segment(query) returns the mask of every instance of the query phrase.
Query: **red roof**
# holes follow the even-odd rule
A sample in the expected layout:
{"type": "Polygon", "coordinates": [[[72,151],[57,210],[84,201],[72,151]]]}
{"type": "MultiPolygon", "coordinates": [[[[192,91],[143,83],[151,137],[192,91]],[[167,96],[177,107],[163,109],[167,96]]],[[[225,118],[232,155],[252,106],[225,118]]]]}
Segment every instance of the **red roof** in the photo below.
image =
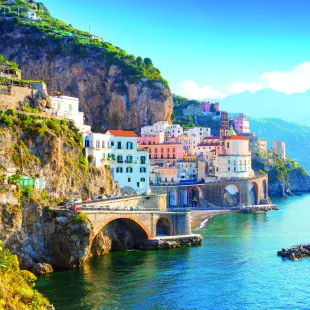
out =
{"type": "Polygon", "coordinates": [[[213,143],[201,143],[196,146],[219,146],[221,145],[217,142],[213,143]]]}
{"type": "Polygon", "coordinates": [[[239,140],[249,140],[241,136],[231,135],[233,136],[225,137],[224,139],[239,140]]]}
{"type": "Polygon", "coordinates": [[[137,137],[136,133],[133,131],[117,130],[109,130],[108,129],[107,134],[115,135],[113,136],[129,137],[137,137]]]}

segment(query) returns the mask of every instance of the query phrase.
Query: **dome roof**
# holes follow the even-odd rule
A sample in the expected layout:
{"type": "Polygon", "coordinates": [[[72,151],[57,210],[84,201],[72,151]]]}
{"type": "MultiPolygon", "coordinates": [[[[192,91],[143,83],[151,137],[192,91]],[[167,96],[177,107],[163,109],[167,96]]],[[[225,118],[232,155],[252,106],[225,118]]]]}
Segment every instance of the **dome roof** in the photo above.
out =
{"type": "Polygon", "coordinates": [[[233,136],[237,135],[235,131],[231,128],[227,133],[228,136],[233,136]]]}

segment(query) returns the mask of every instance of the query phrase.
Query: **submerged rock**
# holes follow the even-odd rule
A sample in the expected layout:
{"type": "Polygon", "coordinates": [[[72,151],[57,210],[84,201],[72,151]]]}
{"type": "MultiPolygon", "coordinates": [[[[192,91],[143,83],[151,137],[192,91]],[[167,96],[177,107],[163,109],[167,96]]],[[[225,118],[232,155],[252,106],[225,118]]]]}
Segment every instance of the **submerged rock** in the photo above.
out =
{"type": "Polygon", "coordinates": [[[42,275],[53,272],[53,269],[51,265],[46,263],[37,263],[31,268],[31,272],[32,272],[37,275],[42,275]]]}

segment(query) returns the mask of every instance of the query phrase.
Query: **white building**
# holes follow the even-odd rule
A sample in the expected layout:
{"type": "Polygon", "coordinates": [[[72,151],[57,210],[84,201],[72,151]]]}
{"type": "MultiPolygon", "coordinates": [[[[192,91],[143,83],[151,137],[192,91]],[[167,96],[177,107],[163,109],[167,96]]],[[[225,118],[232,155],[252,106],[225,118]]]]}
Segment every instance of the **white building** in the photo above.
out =
{"type": "Polygon", "coordinates": [[[86,156],[88,160],[92,160],[96,167],[100,167],[106,164],[110,166],[110,170],[115,182],[117,182],[121,188],[128,186],[140,193],[149,193],[149,152],[137,151],[137,136],[133,131],[113,130],[109,130],[106,134],[90,133],[85,133],[83,138],[86,152],[86,156]]]}
{"type": "Polygon", "coordinates": [[[198,137],[202,138],[211,136],[211,129],[206,127],[192,127],[187,130],[186,130],[185,134],[189,137],[198,137]]]}
{"type": "Polygon", "coordinates": [[[251,167],[251,153],[249,149],[249,140],[243,137],[237,136],[231,136],[224,139],[224,149],[221,153],[217,155],[217,159],[215,165],[215,175],[220,178],[234,178],[232,177],[241,178],[246,178],[255,175],[251,167]]]}
{"type": "Polygon", "coordinates": [[[29,12],[26,12],[26,15],[28,19],[33,20],[38,20],[36,21],[42,20],[42,18],[37,16],[36,12],[31,11],[27,11],[29,12]]]}
{"type": "Polygon", "coordinates": [[[178,137],[179,135],[183,135],[183,129],[180,125],[176,124],[169,125],[167,121],[160,121],[158,122],[157,122],[151,126],[145,126],[141,128],[141,136],[156,136],[157,131],[158,132],[162,132],[165,136],[169,136],[178,137]]]}
{"type": "Polygon", "coordinates": [[[286,146],[284,142],[277,140],[273,142],[272,143],[272,151],[280,156],[281,159],[285,159],[286,157],[286,146]]]}
{"type": "Polygon", "coordinates": [[[82,131],[80,132],[87,132],[91,130],[91,127],[87,125],[84,125],[84,113],[79,111],[79,99],[74,97],[62,96],[50,96],[52,103],[54,111],[57,117],[61,117],[74,121],[75,125],[82,131]]]}
{"type": "Polygon", "coordinates": [[[181,161],[180,162],[176,162],[176,164],[175,164],[178,169],[177,171],[178,175],[178,179],[183,180],[190,180],[195,179],[195,181],[197,177],[198,167],[196,163],[197,162],[193,162],[181,161]]]}

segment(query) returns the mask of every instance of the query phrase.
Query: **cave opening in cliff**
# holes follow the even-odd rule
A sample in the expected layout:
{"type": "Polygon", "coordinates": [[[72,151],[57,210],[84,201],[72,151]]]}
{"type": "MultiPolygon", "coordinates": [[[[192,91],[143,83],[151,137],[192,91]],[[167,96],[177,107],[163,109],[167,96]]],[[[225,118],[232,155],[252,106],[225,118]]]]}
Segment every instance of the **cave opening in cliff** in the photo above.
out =
{"type": "Polygon", "coordinates": [[[116,219],[112,221],[105,226],[102,231],[102,235],[110,240],[110,251],[124,251],[137,248],[137,243],[144,239],[148,239],[147,233],[138,223],[133,220],[125,218],[119,218],[121,219],[116,219]]]}

